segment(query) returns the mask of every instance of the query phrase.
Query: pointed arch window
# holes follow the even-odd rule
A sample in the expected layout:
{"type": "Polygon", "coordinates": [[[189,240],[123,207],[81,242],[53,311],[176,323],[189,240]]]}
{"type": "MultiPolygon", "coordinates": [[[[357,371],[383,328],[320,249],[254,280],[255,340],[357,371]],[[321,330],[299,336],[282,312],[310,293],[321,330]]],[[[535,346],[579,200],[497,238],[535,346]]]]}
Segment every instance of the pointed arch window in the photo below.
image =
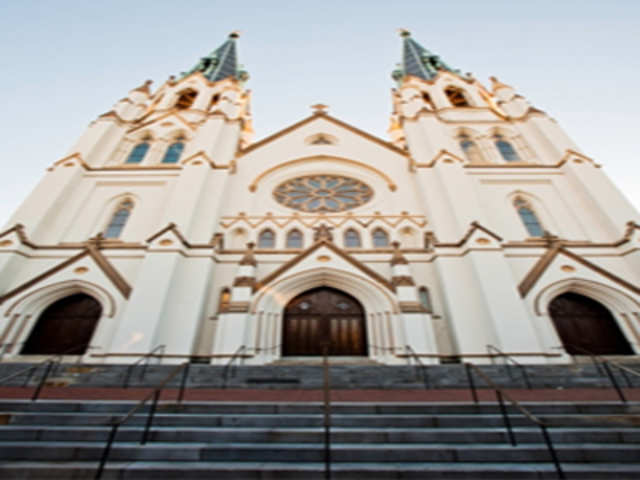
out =
{"type": "Polygon", "coordinates": [[[528,201],[518,196],[514,201],[514,205],[522,221],[530,236],[535,237],[544,237],[544,230],[540,221],[528,201]]]}
{"type": "Polygon", "coordinates": [[[129,218],[134,205],[132,201],[127,199],[122,201],[117,208],[104,232],[104,237],[114,239],[119,238],[129,218]]]}
{"type": "Polygon", "coordinates": [[[344,244],[346,248],[361,248],[361,241],[359,233],[355,229],[349,228],[344,234],[344,244]]]}
{"type": "Polygon", "coordinates": [[[262,231],[259,235],[258,240],[258,248],[275,248],[275,234],[271,229],[267,229],[262,231]]]}
{"type": "Polygon", "coordinates": [[[507,162],[516,162],[521,160],[518,154],[514,148],[511,143],[506,140],[503,135],[499,134],[495,134],[493,137],[496,146],[503,159],[507,162]]]}
{"type": "Polygon", "coordinates": [[[461,134],[458,136],[459,140],[459,144],[465,155],[467,159],[470,163],[478,163],[482,162],[482,155],[479,148],[476,143],[472,140],[470,136],[466,134],[461,134]]]}
{"type": "Polygon", "coordinates": [[[184,137],[180,137],[168,147],[163,159],[161,163],[167,163],[169,164],[178,163],[181,155],[184,148],[184,137]]]}
{"type": "Polygon", "coordinates": [[[218,312],[221,313],[228,311],[231,299],[231,293],[229,288],[227,286],[221,290],[219,299],[218,312]]]}
{"type": "Polygon", "coordinates": [[[374,230],[372,235],[373,245],[376,248],[383,248],[389,246],[389,239],[388,235],[385,231],[380,228],[374,230]]]}
{"type": "Polygon", "coordinates": [[[463,90],[456,87],[451,86],[446,88],[445,88],[444,92],[453,107],[467,107],[471,106],[467,99],[463,90]]]}
{"type": "Polygon", "coordinates": [[[197,90],[189,89],[182,92],[181,91],[179,96],[176,102],[175,107],[179,109],[185,109],[190,108],[193,104],[198,94],[197,90]]]}
{"type": "Polygon", "coordinates": [[[430,294],[429,290],[425,287],[423,286],[419,288],[419,300],[421,304],[428,312],[432,312],[432,306],[430,294]]]}
{"type": "Polygon", "coordinates": [[[422,98],[425,103],[431,108],[429,109],[435,110],[434,105],[429,94],[427,92],[423,92],[422,94],[422,98]]]}
{"type": "Polygon", "coordinates": [[[149,143],[146,138],[143,142],[137,144],[131,151],[125,163],[130,164],[134,164],[141,163],[150,147],[149,143]]]}
{"type": "Polygon", "coordinates": [[[303,236],[300,230],[295,229],[288,232],[286,240],[286,248],[303,248],[303,236]]]}

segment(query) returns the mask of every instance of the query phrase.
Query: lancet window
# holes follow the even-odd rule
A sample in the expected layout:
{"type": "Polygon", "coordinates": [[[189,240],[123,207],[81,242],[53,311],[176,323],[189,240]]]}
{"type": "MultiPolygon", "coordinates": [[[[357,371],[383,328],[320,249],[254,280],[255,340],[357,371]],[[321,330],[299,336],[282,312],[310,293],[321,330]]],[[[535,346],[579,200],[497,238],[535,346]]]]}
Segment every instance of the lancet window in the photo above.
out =
{"type": "Polygon", "coordinates": [[[184,137],[179,137],[176,142],[172,143],[168,148],[163,158],[162,163],[178,163],[181,155],[184,148],[184,137]]]}
{"type": "Polygon", "coordinates": [[[453,107],[469,107],[470,105],[462,89],[455,87],[452,86],[445,88],[444,93],[448,98],[453,107]]]}
{"type": "Polygon", "coordinates": [[[357,248],[361,247],[361,241],[359,233],[354,229],[348,229],[344,234],[344,244],[346,248],[357,248]]]}
{"type": "Polygon", "coordinates": [[[231,299],[231,293],[229,288],[227,286],[221,290],[219,299],[218,312],[221,313],[228,311],[231,299]]]}
{"type": "Polygon", "coordinates": [[[193,104],[198,94],[198,92],[192,89],[188,89],[180,93],[178,100],[176,102],[175,107],[179,109],[185,109],[190,108],[193,104]]]}
{"type": "Polygon", "coordinates": [[[149,140],[151,138],[146,138],[141,142],[134,146],[127,158],[125,163],[130,164],[134,164],[141,163],[149,149],[150,145],[149,140]]]}
{"type": "Polygon", "coordinates": [[[529,234],[533,237],[540,237],[544,236],[544,230],[540,221],[528,201],[527,201],[521,197],[517,197],[514,201],[514,205],[523,223],[529,234]]]}
{"type": "Polygon", "coordinates": [[[275,248],[275,233],[269,229],[261,231],[258,237],[258,248],[275,248]]]}
{"type": "Polygon", "coordinates": [[[295,229],[288,232],[286,239],[286,248],[303,248],[303,236],[301,231],[295,229]]]}
{"type": "Polygon", "coordinates": [[[374,230],[372,235],[373,245],[376,248],[383,248],[389,246],[389,239],[388,235],[383,229],[378,228],[374,230]]]}
{"type": "Polygon", "coordinates": [[[128,199],[121,202],[112,216],[107,227],[104,232],[104,237],[114,239],[119,238],[129,218],[134,205],[132,201],[128,199]]]}
{"type": "Polygon", "coordinates": [[[478,163],[482,162],[482,155],[478,146],[467,134],[461,134],[458,136],[459,140],[459,144],[465,155],[467,159],[470,163],[478,163]]]}
{"type": "Polygon", "coordinates": [[[419,296],[419,300],[422,305],[428,312],[432,312],[432,306],[430,294],[429,290],[425,287],[424,286],[420,287],[418,292],[419,296]]]}
{"type": "Polygon", "coordinates": [[[511,143],[506,140],[503,135],[499,134],[495,134],[493,137],[496,146],[503,159],[507,162],[516,162],[521,160],[518,154],[514,148],[511,143]]]}

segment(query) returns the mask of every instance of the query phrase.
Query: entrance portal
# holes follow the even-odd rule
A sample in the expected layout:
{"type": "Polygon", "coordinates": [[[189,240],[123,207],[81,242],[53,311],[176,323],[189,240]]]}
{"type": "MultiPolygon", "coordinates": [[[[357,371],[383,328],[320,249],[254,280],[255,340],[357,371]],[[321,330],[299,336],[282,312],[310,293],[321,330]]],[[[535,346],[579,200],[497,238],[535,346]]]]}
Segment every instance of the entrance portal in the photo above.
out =
{"type": "Polygon", "coordinates": [[[59,354],[79,355],[85,353],[102,311],[101,305],[92,297],[84,294],[76,294],[64,298],[52,304],[44,310],[30,334],[20,354],[44,355],[59,354]]]}
{"type": "Polygon", "coordinates": [[[323,354],[323,345],[328,344],[330,356],[367,356],[365,315],[362,307],[356,299],[338,290],[326,287],[321,287],[303,293],[292,300],[285,309],[283,327],[283,355],[294,356],[318,356],[323,354]]]}
{"type": "Polygon", "coordinates": [[[585,350],[592,353],[602,355],[629,355],[634,353],[632,349],[609,310],[598,302],[590,298],[574,293],[565,293],[555,298],[549,305],[549,312],[558,333],[563,343],[566,352],[573,355],[586,355],[585,350]]]}

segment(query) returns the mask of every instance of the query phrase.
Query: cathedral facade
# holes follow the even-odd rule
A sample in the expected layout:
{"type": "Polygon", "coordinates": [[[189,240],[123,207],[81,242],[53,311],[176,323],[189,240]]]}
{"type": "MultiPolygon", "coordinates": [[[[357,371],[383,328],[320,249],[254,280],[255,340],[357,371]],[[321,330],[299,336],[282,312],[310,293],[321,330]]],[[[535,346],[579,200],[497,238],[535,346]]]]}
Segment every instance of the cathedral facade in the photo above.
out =
{"type": "Polygon", "coordinates": [[[0,352],[5,360],[28,361],[52,354],[82,355],[89,362],[128,363],[151,351],[163,352],[165,362],[197,361],[224,364],[235,354],[251,365],[318,356],[358,357],[383,364],[402,364],[418,356],[425,363],[490,360],[490,353],[502,350],[524,363],[563,363],[580,354],[629,355],[640,353],[640,215],[603,173],[598,163],[580,150],[551,117],[533,106],[510,86],[492,78],[490,88],[452,68],[406,33],[402,31],[402,61],[394,75],[389,142],[331,116],[326,105],[315,105],[311,115],[260,141],[253,142],[249,91],[243,87],[248,75],[238,67],[236,33],[187,72],[152,91],[150,81],[137,88],[96,119],[64,158],[55,161],[0,235],[0,352]]]}

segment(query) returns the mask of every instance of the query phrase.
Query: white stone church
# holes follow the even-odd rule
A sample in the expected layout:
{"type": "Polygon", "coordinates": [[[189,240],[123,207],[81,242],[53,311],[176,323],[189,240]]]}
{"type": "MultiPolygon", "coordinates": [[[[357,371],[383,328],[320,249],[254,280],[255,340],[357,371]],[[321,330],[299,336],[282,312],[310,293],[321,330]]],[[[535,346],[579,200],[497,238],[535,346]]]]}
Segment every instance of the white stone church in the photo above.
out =
{"type": "Polygon", "coordinates": [[[640,353],[640,216],[592,158],[582,152],[551,117],[531,105],[511,87],[492,77],[490,88],[452,68],[403,31],[401,64],[395,72],[389,142],[331,116],[326,106],[316,104],[311,115],[260,141],[252,142],[251,96],[243,85],[249,76],[238,66],[236,33],[184,75],[172,77],[153,92],[149,82],[131,91],[109,111],[96,119],[64,158],[55,161],[0,234],[0,351],[5,360],[32,361],[61,352],[90,362],[127,363],[152,350],[165,352],[164,362],[226,363],[237,352],[248,365],[321,356],[325,348],[333,357],[358,357],[382,364],[405,364],[413,354],[432,364],[461,361],[489,362],[488,344],[526,363],[564,363],[581,354],[630,355],[640,353]]]}

